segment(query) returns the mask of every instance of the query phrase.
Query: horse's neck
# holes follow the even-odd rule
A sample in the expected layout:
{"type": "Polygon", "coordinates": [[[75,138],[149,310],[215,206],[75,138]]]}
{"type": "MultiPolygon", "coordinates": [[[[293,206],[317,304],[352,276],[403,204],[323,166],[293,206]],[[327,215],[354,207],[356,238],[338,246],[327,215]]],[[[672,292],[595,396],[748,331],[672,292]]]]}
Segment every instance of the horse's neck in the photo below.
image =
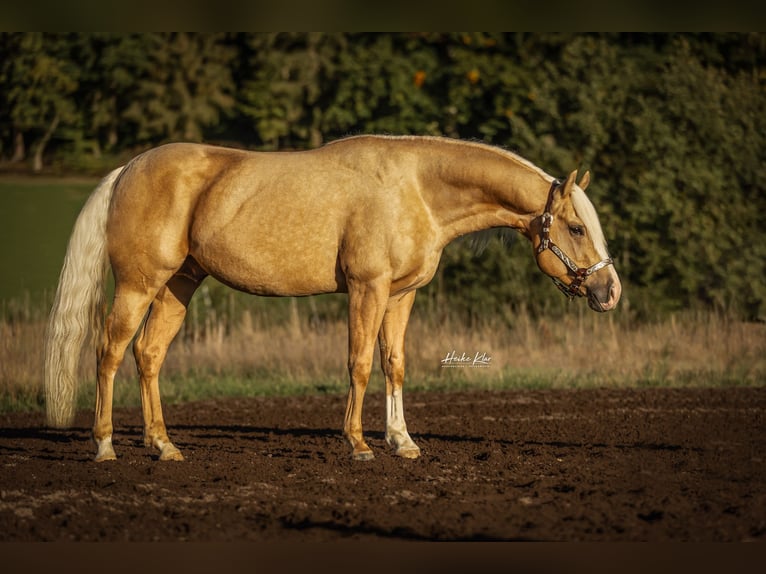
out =
{"type": "Polygon", "coordinates": [[[480,146],[469,144],[444,144],[441,153],[434,154],[426,179],[427,196],[432,212],[442,228],[445,244],[455,238],[472,232],[495,227],[512,227],[527,236],[531,221],[543,211],[549,184],[541,171],[520,159],[480,146]]]}

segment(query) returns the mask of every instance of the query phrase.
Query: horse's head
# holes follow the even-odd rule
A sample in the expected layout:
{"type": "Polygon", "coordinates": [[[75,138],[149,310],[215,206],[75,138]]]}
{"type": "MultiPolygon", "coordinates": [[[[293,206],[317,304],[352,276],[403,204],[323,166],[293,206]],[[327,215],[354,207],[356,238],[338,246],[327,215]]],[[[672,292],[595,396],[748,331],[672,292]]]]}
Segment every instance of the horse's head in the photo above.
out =
{"type": "Polygon", "coordinates": [[[531,230],[533,246],[539,268],[553,279],[557,286],[569,297],[586,296],[590,307],[599,312],[611,310],[616,306],[621,294],[621,283],[609,256],[601,227],[595,210],[584,192],[589,182],[589,172],[585,173],[579,185],[576,184],[577,171],[573,171],[565,181],[554,180],[550,188],[544,213],[534,220],[531,230]]]}

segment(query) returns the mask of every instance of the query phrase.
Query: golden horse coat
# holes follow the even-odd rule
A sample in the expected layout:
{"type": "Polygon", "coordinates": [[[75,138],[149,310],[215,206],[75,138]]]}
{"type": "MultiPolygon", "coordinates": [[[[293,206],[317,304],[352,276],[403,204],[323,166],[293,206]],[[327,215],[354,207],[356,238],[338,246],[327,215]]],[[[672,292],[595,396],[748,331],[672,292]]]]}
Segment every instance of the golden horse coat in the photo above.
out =
{"type": "Polygon", "coordinates": [[[362,406],[377,340],[386,381],[386,439],[401,457],[416,457],[421,452],[407,432],[403,409],[404,337],[416,290],[429,282],[436,271],[443,248],[460,235],[495,227],[512,227],[530,240],[540,269],[576,294],[587,296],[589,305],[598,312],[615,308],[622,288],[610,259],[595,210],[583,192],[590,180],[587,172],[577,185],[575,170],[561,183],[519,156],[489,145],[432,137],[355,136],[304,152],[252,152],[198,144],[169,144],[145,152],[104,178],[81,212],[71,238],[46,337],[46,393],[49,424],[62,427],[72,421],[76,360],[89,331],[99,332],[103,319],[103,291],[109,267],[115,277],[115,297],[97,349],[97,399],[94,433],[98,460],[115,459],[111,410],[114,375],[131,340],[140,377],[145,443],[160,449],[160,459],[181,460],[183,455],[168,437],[161,410],[158,375],[168,347],[183,321],[188,303],[203,279],[209,275],[234,288],[258,295],[297,296],[344,291],[349,297],[349,392],[343,431],[356,459],[372,458],[362,432],[362,406]],[[538,249],[544,236],[567,254],[575,273],[547,249],[538,249]],[[577,266],[596,271],[574,283],[577,266]],[[543,234],[543,211],[549,211],[543,234]]]}

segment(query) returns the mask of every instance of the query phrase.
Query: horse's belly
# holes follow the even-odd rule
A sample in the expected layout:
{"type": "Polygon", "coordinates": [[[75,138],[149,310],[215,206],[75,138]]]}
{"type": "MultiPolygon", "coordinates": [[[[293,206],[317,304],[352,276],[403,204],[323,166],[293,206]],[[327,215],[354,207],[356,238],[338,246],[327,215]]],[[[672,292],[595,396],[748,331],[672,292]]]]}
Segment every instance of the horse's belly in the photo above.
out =
{"type": "Polygon", "coordinates": [[[298,296],[345,291],[345,280],[337,268],[337,247],[327,241],[298,241],[294,244],[287,239],[278,240],[271,238],[242,238],[220,237],[209,241],[202,245],[192,246],[192,255],[209,274],[224,283],[242,291],[260,295],[277,296],[298,296]]]}

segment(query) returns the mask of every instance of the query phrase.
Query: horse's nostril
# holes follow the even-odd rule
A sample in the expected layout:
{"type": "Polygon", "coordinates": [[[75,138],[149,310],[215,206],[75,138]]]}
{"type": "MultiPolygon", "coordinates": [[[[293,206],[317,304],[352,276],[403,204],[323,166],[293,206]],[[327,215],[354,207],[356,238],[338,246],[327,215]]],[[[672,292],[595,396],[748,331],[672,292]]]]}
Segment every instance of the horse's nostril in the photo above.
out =
{"type": "Polygon", "coordinates": [[[602,306],[602,310],[610,310],[616,307],[621,295],[621,286],[619,281],[612,281],[609,285],[607,292],[607,297],[600,301],[602,306]]]}
{"type": "Polygon", "coordinates": [[[618,280],[613,282],[610,288],[610,301],[614,301],[615,306],[619,300],[621,296],[621,284],[618,280]]]}

